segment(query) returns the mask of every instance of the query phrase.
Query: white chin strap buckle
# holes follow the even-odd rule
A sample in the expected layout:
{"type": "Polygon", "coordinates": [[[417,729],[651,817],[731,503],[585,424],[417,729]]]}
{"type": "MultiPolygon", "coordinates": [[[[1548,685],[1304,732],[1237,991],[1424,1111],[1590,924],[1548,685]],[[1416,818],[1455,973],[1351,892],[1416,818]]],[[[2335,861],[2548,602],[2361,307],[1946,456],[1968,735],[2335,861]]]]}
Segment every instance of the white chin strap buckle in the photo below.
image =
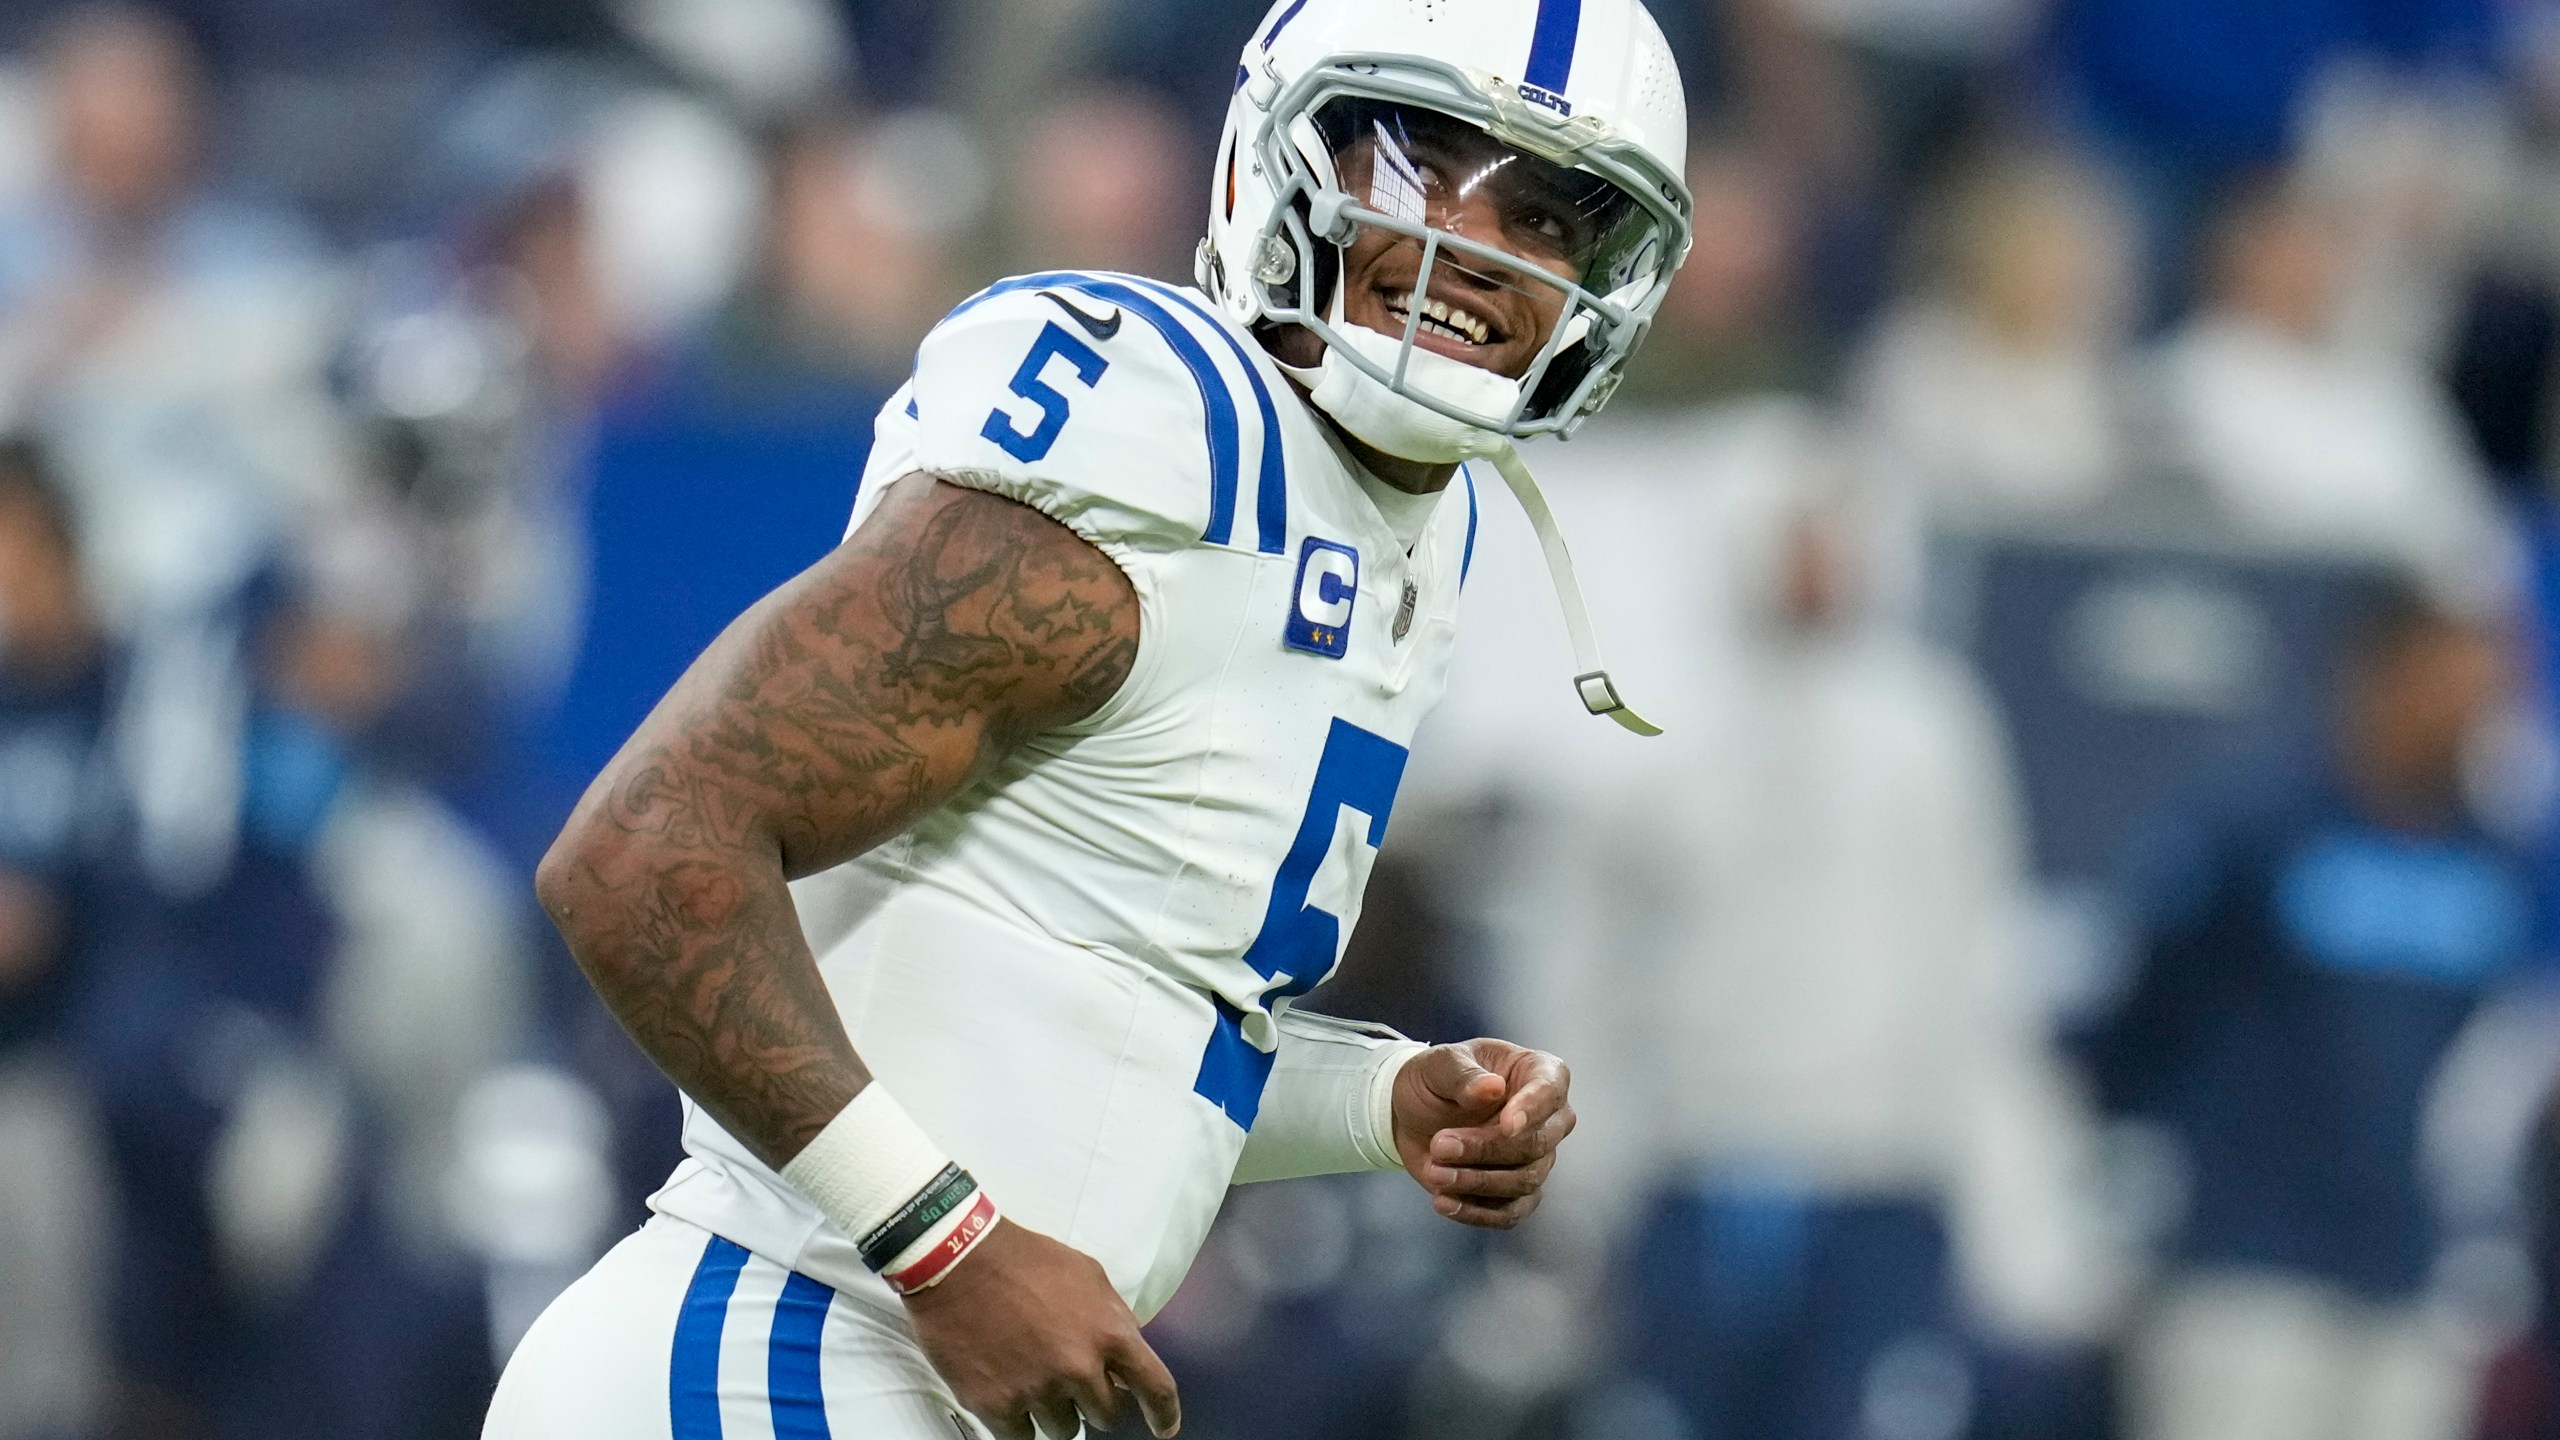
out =
{"type": "Polygon", "coordinates": [[[1635,712],[1618,696],[1613,682],[1605,671],[1595,671],[1578,677],[1575,682],[1577,692],[1589,714],[1606,717],[1633,734],[1648,737],[1664,734],[1662,729],[1635,712]]]}
{"type": "Polygon", "coordinates": [[[1659,736],[1663,731],[1631,709],[1621,697],[1601,657],[1569,552],[1546,502],[1514,446],[1504,445],[1490,457],[1525,512],[1540,542],[1565,619],[1579,673],[1574,678],[1575,692],[1588,713],[1608,718],[1630,732],[1644,736],[1659,736]]]}

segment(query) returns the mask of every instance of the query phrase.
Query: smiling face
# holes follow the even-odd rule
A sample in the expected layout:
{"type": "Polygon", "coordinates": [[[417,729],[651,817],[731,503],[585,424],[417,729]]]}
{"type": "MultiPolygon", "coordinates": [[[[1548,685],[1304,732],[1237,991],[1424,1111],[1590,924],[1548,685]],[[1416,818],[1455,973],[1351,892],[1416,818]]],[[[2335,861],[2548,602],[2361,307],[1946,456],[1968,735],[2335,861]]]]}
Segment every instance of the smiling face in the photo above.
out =
{"type": "Polygon", "coordinates": [[[1418,307],[1417,346],[1516,380],[1526,374],[1564,314],[1566,292],[1536,275],[1584,284],[1594,256],[1605,251],[1624,226],[1633,203],[1602,180],[1515,151],[1463,122],[1420,109],[1361,104],[1326,118],[1328,131],[1337,133],[1335,161],[1342,189],[1372,210],[1499,249],[1519,262],[1509,266],[1443,249],[1425,286],[1422,277],[1424,240],[1376,226],[1363,226],[1343,251],[1343,319],[1376,332],[1401,337],[1418,307]]]}

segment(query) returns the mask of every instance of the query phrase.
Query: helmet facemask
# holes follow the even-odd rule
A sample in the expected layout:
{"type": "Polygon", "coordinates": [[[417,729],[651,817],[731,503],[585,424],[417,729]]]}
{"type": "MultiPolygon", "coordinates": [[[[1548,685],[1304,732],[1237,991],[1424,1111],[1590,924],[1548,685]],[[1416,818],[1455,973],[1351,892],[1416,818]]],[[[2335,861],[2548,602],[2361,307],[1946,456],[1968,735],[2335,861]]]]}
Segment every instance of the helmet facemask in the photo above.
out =
{"type": "Polygon", "coordinates": [[[1431,461],[1489,453],[1507,437],[1570,432],[1604,400],[1658,305],[1687,234],[1686,191],[1637,147],[1613,142],[1602,127],[1563,120],[1492,85],[1469,85],[1461,73],[1407,56],[1371,65],[1346,60],[1309,75],[1276,102],[1254,143],[1263,174],[1275,178],[1279,201],[1257,241],[1251,280],[1264,319],[1306,326],[1327,344],[1326,361],[1311,381],[1317,403],[1381,449],[1431,461]]]}

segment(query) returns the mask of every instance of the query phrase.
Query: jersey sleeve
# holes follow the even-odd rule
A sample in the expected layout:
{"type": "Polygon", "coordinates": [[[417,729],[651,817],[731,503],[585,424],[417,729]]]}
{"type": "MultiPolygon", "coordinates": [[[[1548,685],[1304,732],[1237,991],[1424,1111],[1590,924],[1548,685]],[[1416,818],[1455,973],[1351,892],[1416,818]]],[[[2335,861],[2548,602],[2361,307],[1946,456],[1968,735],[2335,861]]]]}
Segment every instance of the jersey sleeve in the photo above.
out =
{"type": "Polygon", "coordinates": [[[1188,331],[1170,332],[1130,308],[1084,290],[1022,288],[984,296],[948,318],[923,341],[902,410],[911,407],[913,467],[1033,506],[1110,553],[1178,548],[1199,542],[1210,519],[1214,470],[1205,425],[1212,385],[1225,386],[1214,366],[1204,373],[1187,364],[1178,346],[1199,347],[1188,331]]]}
{"type": "Polygon", "coordinates": [[[1404,1064],[1427,1047],[1383,1026],[1343,1020],[1290,1007],[1279,1014],[1276,1058],[1233,1180],[1240,1184],[1313,1175],[1402,1168],[1392,1135],[1392,1087],[1404,1064]]]}

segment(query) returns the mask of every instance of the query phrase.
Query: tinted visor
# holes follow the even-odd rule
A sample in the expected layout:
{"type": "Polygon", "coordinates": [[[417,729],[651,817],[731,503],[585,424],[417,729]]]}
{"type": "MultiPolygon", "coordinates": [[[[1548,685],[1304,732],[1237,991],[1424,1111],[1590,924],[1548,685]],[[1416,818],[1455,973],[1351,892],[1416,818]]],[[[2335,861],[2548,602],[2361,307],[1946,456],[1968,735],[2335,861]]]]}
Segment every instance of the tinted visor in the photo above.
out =
{"type": "Polygon", "coordinates": [[[1603,294],[1620,289],[1661,252],[1657,222],[1632,196],[1598,175],[1560,165],[1505,144],[1466,121],[1427,108],[1350,96],[1325,104],[1313,117],[1330,150],[1341,187],[1361,204],[1391,219],[1451,233],[1518,257],[1529,266],[1603,294]]]}

